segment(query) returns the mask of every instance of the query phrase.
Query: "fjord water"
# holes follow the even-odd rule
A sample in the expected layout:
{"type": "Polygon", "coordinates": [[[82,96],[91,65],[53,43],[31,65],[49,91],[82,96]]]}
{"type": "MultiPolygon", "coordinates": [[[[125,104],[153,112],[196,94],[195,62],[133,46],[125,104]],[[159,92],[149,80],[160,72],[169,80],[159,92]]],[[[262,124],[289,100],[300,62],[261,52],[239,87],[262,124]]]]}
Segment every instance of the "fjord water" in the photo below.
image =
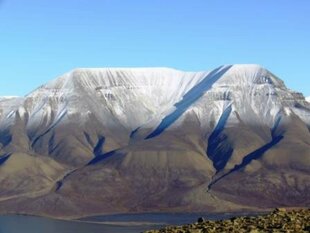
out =
{"type": "Polygon", "coordinates": [[[122,233],[137,233],[152,229],[157,229],[167,225],[181,225],[195,222],[199,217],[203,216],[207,219],[213,220],[226,219],[234,216],[247,215],[250,214],[244,213],[215,214],[199,213],[172,214],[164,213],[158,213],[156,214],[150,213],[148,214],[124,214],[108,216],[101,216],[85,218],[80,221],[67,221],[57,220],[40,217],[18,215],[0,216],[0,233],[46,233],[122,233]]]}
{"type": "Polygon", "coordinates": [[[153,229],[159,229],[166,225],[182,225],[192,223],[202,216],[210,220],[214,220],[227,219],[232,217],[250,215],[257,215],[257,213],[224,213],[220,214],[200,213],[185,213],[181,214],[165,213],[149,213],[145,214],[122,214],[106,216],[98,216],[85,218],[80,221],[72,221],[58,220],[40,217],[17,215],[0,216],[0,233],[21,233],[19,232],[28,233],[75,233],[138,233],[153,229]]]}
{"type": "Polygon", "coordinates": [[[17,216],[14,215],[10,216],[0,216],[0,233],[44,233],[106,233],[134,233],[141,232],[145,231],[149,229],[154,229],[159,226],[144,225],[132,226],[121,226],[110,224],[105,224],[91,223],[72,221],[67,221],[57,220],[45,218],[28,216],[17,216]]]}

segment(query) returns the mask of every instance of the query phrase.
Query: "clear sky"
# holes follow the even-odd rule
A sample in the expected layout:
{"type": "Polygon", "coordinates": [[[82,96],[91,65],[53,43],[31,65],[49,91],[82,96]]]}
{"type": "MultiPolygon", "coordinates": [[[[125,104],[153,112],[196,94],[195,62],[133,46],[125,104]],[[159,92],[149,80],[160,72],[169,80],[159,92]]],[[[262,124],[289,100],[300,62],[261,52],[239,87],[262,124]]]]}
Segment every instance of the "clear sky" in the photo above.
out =
{"type": "Polygon", "coordinates": [[[246,63],[259,63],[283,79],[289,88],[303,92],[306,96],[310,96],[310,0],[143,0],[0,0],[0,95],[24,95],[40,85],[70,70],[79,67],[170,67],[188,71],[209,70],[223,64],[246,63]]]}

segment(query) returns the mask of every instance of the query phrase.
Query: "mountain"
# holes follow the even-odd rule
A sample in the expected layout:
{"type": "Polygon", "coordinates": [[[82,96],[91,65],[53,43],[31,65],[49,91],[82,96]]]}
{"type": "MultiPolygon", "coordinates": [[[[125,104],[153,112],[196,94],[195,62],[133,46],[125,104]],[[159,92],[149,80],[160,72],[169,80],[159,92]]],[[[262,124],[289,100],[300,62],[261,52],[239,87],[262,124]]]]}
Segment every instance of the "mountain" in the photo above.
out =
{"type": "Polygon", "coordinates": [[[248,210],[252,211],[282,206],[310,206],[310,105],[302,94],[289,90],[281,80],[269,71],[258,65],[229,65],[217,68],[209,72],[184,72],[167,68],[130,68],[76,69],[38,88],[26,96],[0,99],[0,213],[22,213],[67,218],[104,214],[136,212],[179,211],[204,211],[215,212],[248,210]]]}
{"type": "Polygon", "coordinates": [[[310,102],[310,96],[308,97],[306,97],[306,101],[310,102]]]}

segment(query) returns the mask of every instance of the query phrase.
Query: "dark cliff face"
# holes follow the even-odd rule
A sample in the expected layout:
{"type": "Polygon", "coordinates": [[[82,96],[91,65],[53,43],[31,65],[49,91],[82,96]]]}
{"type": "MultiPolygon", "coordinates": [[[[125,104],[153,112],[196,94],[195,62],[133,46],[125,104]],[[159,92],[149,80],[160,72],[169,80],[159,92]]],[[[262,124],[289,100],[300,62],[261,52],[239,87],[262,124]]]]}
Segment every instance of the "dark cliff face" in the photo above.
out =
{"type": "Polygon", "coordinates": [[[299,94],[288,90],[282,81],[263,68],[255,65],[236,65],[220,67],[210,72],[187,73],[165,68],[151,69],[80,69],[69,73],[37,89],[24,98],[0,99],[0,209],[2,213],[12,212],[69,217],[109,213],[155,211],[227,211],[285,206],[308,206],[310,189],[309,169],[310,165],[310,104],[299,94]]]}

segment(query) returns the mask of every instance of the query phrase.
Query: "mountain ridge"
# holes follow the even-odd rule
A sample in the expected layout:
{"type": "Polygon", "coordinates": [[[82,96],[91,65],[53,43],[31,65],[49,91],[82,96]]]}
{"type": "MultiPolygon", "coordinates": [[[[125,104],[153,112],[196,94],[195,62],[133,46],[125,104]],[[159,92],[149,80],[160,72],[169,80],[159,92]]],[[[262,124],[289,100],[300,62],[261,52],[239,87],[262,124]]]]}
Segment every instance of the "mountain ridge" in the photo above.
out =
{"type": "Polygon", "coordinates": [[[0,100],[0,162],[0,184],[7,188],[0,192],[0,205],[2,212],[21,212],[30,214],[69,217],[126,212],[165,211],[196,211],[207,210],[213,212],[247,209],[272,208],[278,205],[297,206],[305,203],[309,206],[310,124],[310,105],[300,93],[289,90],[281,79],[259,65],[225,65],[211,71],[185,72],[167,68],[130,68],[76,69],[39,87],[25,97],[0,100]],[[6,184],[8,179],[12,181],[9,188],[6,184]]]}

